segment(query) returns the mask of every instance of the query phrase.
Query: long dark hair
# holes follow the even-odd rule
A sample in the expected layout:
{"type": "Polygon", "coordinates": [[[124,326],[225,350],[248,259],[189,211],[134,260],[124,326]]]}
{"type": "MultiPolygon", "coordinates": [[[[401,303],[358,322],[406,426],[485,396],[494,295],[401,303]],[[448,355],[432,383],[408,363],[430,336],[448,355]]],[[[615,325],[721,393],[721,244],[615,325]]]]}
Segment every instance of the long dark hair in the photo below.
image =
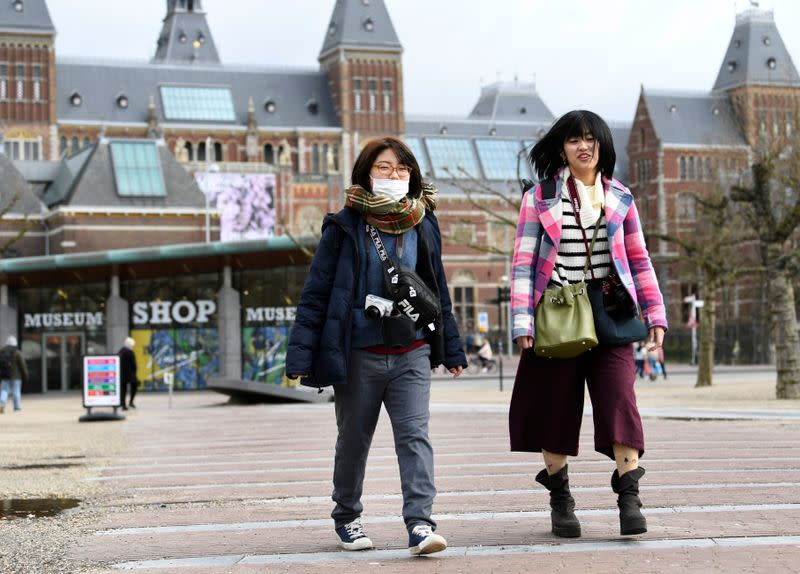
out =
{"type": "Polygon", "coordinates": [[[582,137],[590,133],[599,145],[600,156],[598,162],[598,168],[603,175],[609,178],[613,175],[616,160],[616,156],[611,131],[607,124],[599,115],[587,110],[575,110],[565,114],[556,121],[550,129],[534,146],[529,155],[529,161],[534,168],[540,180],[553,178],[560,168],[565,165],[562,155],[565,141],[572,137],[582,137]]]}
{"type": "Polygon", "coordinates": [[[352,184],[357,185],[371,192],[370,173],[376,158],[386,149],[392,149],[396,155],[400,163],[411,168],[408,197],[416,198],[421,197],[422,179],[418,163],[413,154],[406,144],[400,140],[392,137],[386,137],[369,141],[363,148],[355,162],[352,173],[351,180],[352,184]]]}

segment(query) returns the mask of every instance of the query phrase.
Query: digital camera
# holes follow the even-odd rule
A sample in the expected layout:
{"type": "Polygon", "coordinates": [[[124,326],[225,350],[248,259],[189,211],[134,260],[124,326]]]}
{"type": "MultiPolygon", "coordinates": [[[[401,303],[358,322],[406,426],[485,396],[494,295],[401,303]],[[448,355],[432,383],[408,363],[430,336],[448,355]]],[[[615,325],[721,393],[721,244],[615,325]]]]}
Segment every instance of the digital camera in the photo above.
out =
{"type": "Polygon", "coordinates": [[[365,301],[365,316],[370,319],[377,320],[391,315],[394,309],[394,302],[388,299],[367,293],[365,301]]]}

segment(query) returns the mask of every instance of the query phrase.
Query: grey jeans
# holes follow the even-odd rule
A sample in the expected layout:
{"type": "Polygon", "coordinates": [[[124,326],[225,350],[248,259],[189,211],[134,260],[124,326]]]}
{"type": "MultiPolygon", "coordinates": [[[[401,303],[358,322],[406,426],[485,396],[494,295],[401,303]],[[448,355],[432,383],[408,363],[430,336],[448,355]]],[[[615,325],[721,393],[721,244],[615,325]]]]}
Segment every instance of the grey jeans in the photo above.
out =
{"type": "Polygon", "coordinates": [[[436,526],[431,517],[433,500],[435,495],[432,448],[428,435],[431,370],[429,361],[430,349],[428,344],[404,354],[388,355],[367,352],[357,349],[352,351],[349,359],[348,384],[335,386],[335,407],[338,430],[333,481],[334,487],[332,497],[336,505],[331,515],[338,527],[348,523],[361,515],[363,508],[361,500],[367,457],[383,403],[390,418],[399,466],[403,500],[403,518],[409,531],[417,524],[436,526]]]}

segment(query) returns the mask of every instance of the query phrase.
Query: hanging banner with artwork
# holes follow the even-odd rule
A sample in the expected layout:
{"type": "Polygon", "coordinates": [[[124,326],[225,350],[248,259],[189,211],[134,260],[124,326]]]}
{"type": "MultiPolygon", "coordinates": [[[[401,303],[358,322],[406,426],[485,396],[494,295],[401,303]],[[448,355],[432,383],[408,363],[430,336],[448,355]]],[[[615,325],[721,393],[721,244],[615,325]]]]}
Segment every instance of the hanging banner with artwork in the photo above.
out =
{"type": "Polygon", "coordinates": [[[268,238],[274,235],[276,217],[275,200],[276,174],[250,174],[195,172],[195,178],[201,190],[208,198],[210,207],[220,212],[220,240],[227,241],[268,238]]]}

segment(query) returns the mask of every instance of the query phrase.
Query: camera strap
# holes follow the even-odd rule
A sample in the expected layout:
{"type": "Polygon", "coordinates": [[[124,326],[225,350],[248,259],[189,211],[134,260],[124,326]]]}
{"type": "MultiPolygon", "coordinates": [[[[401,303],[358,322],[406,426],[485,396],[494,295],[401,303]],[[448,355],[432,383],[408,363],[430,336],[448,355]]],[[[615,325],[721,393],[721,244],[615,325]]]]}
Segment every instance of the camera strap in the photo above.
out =
{"type": "Polygon", "coordinates": [[[381,239],[378,231],[374,226],[366,225],[366,230],[367,234],[372,241],[376,249],[378,255],[387,277],[388,282],[387,284],[392,295],[396,292],[399,279],[399,266],[392,261],[381,239]]]}

